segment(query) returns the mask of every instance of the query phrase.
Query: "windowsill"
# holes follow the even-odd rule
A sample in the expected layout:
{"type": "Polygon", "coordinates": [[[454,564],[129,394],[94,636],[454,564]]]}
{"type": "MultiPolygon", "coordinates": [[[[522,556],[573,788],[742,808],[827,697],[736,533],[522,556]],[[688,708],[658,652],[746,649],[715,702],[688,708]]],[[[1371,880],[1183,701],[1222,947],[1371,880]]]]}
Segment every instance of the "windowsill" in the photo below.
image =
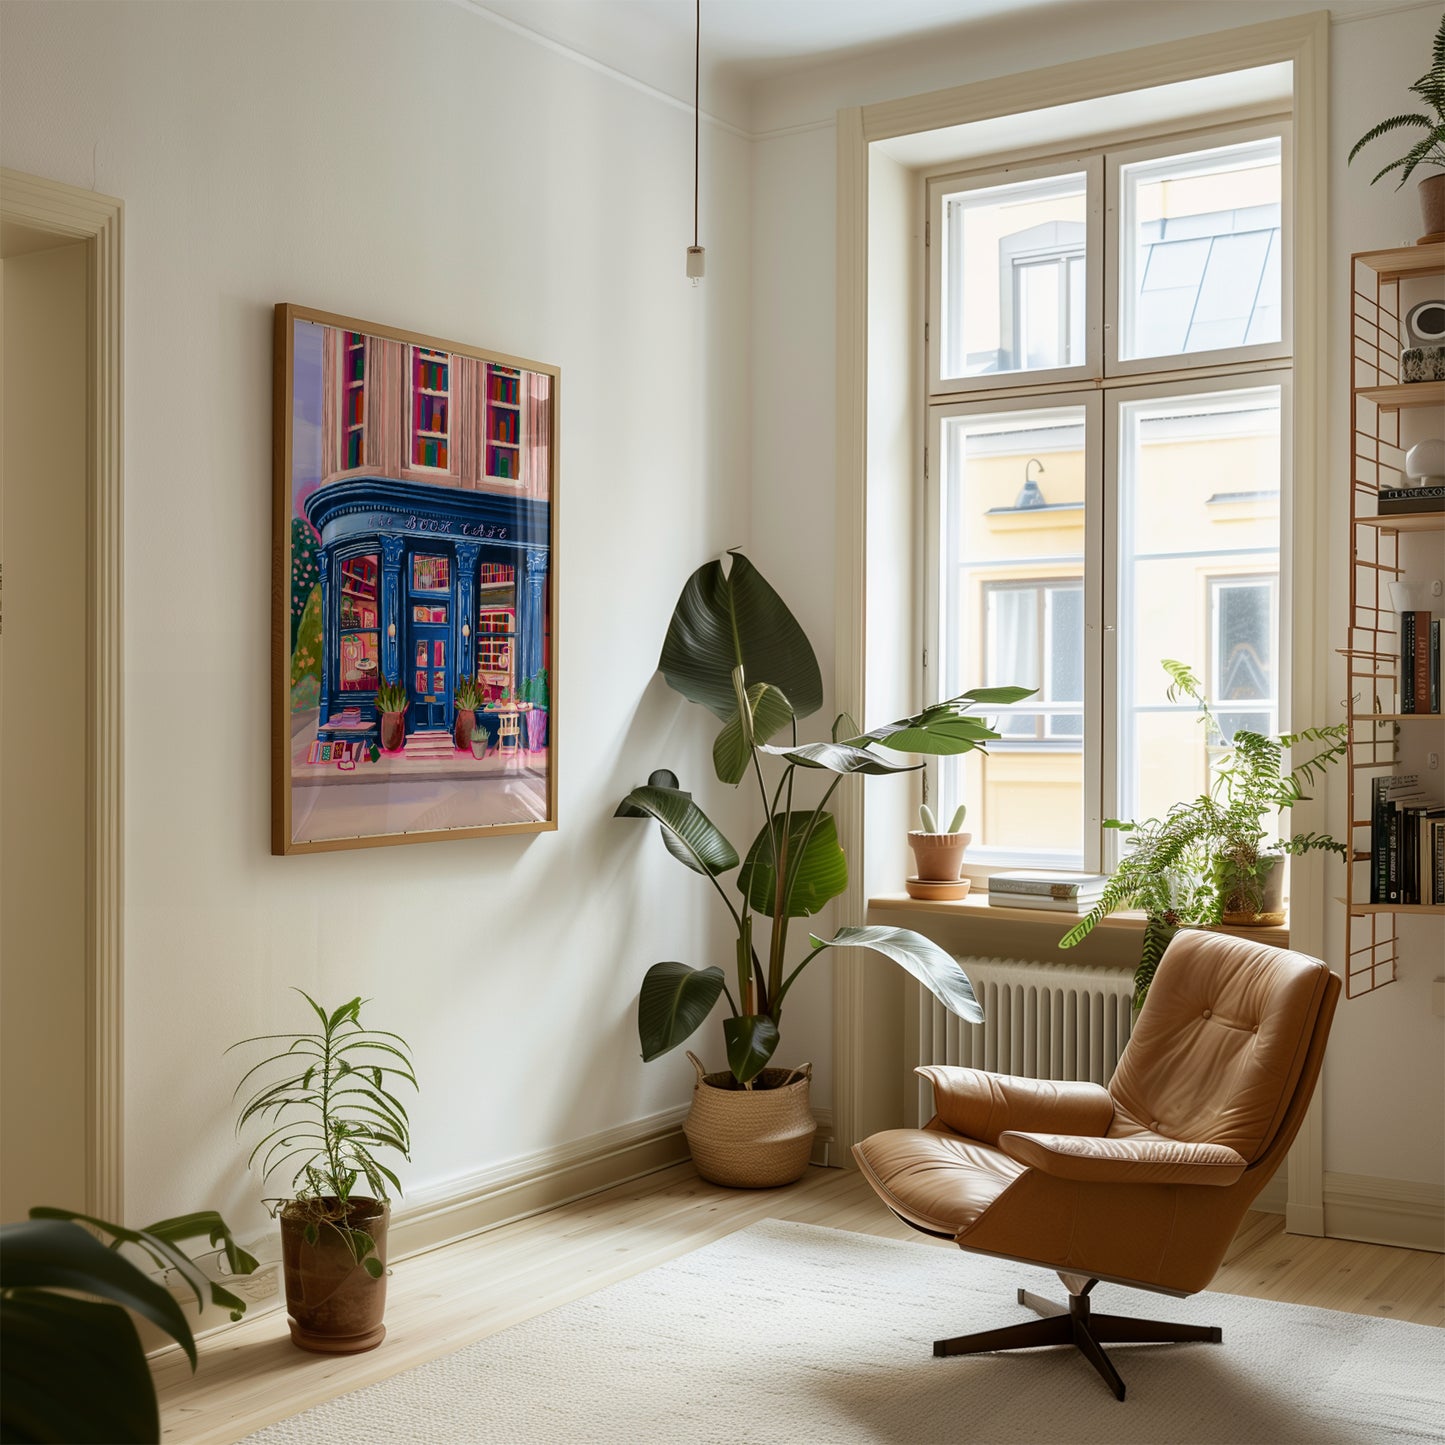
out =
{"type": "MultiPolygon", "coordinates": [[[[971,894],[962,900],[917,900],[903,893],[877,895],[868,899],[868,912],[881,911],[941,915],[959,922],[980,923],[988,919],[1013,926],[1023,925],[1061,936],[1085,916],[1083,912],[1077,914],[1059,910],[1012,908],[990,904],[986,895],[971,894]]],[[[1290,930],[1287,924],[1268,927],[1243,927],[1220,924],[1209,930],[1284,948],[1289,948],[1290,930]]],[[[1120,911],[1101,920],[1094,931],[1143,933],[1145,914],[1137,911],[1120,911]]]]}

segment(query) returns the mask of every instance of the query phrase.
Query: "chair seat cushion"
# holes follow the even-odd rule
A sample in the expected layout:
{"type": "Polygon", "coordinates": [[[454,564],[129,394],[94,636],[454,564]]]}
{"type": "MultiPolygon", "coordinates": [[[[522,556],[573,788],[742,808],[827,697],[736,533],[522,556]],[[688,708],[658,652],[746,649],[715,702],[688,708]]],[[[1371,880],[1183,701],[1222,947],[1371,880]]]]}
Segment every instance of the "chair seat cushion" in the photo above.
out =
{"type": "Polygon", "coordinates": [[[873,1135],[856,1146],[853,1152],[866,1178],[894,1212],[923,1230],[952,1237],[971,1225],[1026,1168],[990,1145],[935,1128],[887,1130],[873,1135]]]}

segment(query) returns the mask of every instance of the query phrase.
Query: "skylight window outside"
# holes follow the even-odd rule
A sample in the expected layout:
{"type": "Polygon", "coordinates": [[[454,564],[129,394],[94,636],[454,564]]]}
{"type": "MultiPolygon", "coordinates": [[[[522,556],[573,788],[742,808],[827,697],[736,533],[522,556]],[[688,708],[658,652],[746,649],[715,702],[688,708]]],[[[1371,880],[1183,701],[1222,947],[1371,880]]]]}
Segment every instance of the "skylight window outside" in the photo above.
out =
{"type": "Polygon", "coordinates": [[[1119,164],[1116,181],[1119,198],[1118,362],[1279,346],[1284,335],[1282,138],[1275,135],[1231,145],[1119,164]]]}

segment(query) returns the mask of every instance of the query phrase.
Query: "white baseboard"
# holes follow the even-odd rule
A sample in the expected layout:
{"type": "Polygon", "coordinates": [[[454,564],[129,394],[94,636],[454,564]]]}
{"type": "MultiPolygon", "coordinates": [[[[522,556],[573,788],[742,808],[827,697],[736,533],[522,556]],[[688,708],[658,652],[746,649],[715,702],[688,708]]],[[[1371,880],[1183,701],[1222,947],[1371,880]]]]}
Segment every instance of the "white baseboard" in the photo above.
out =
{"type": "Polygon", "coordinates": [[[1445,1253],[1445,1188],[1438,1184],[1407,1181],[1326,1171],[1323,1179],[1326,1234],[1330,1237],[1445,1253]]]}
{"type": "MultiPolygon", "coordinates": [[[[416,1191],[395,1209],[388,1232],[388,1262],[397,1262],[630,1181],[687,1160],[690,1154],[682,1128],[688,1107],[682,1106],[416,1191]]],[[[248,1297],[247,1319],[283,1306],[279,1284],[279,1238],[273,1235],[250,1247],[264,1261],[254,1277],[225,1281],[234,1292],[248,1297]]],[[[812,1157],[813,1164],[833,1163],[834,1123],[831,1109],[814,1109],[818,1125],[812,1157]]],[[[196,1321],[194,1295],[176,1290],[197,1335],[230,1325],[225,1312],[210,1305],[196,1321]]],[[[159,1330],[145,1329],[141,1334],[149,1354],[176,1347],[159,1330]]]]}

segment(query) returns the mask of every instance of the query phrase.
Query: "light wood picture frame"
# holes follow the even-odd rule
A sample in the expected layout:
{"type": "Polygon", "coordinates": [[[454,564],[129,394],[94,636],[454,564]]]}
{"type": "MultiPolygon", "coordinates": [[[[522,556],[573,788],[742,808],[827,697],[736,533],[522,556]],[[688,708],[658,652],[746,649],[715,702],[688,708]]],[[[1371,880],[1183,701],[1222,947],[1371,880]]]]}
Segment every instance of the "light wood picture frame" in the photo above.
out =
{"type": "Polygon", "coordinates": [[[275,310],[272,640],[272,853],[280,855],[553,830],[557,827],[557,485],[560,373],[556,366],[283,302],[275,310]]]}

